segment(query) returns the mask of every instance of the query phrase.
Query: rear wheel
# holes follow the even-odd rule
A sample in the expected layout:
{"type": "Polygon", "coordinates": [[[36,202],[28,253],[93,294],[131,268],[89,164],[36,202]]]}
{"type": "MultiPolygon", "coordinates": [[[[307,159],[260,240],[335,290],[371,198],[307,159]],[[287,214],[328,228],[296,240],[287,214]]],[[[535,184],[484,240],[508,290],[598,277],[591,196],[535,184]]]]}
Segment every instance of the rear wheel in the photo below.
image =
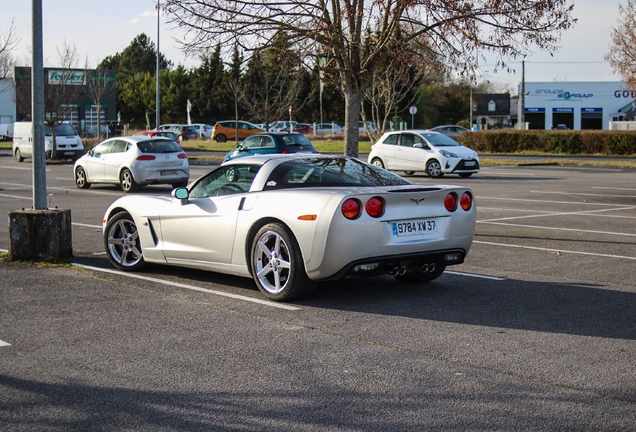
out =
{"type": "Polygon", "coordinates": [[[84,169],[80,165],[75,171],[75,182],[78,188],[82,189],[86,189],[90,188],[91,184],[87,180],[87,176],[84,169]]]}
{"type": "Polygon", "coordinates": [[[120,185],[122,190],[126,193],[133,192],[137,190],[137,185],[131,172],[129,169],[123,169],[120,174],[120,185]]]}
{"type": "Polygon", "coordinates": [[[438,161],[434,159],[427,163],[426,169],[427,175],[433,178],[439,178],[443,177],[444,173],[442,171],[442,167],[439,161],[438,161]]]}
{"type": "Polygon", "coordinates": [[[216,134],[215,140],[218,142],[225,142],[227,141],[227,137],[223,134],[218,134],[217,136],[216,134]]]}
{"type": "Polygon", "coordinates": [[[127,212],[123,211],[118,213],[109,220],[106,227],[104,238],[104,244],[108,258],[113,265],[122,270],[128,270],[132,271],[139,270],[146,266],[142,251],[139,235],[136,225],[131,215],[127,212]]]}
{"type": "Polygon", "coordinates": [[[393,276],[399,281],[405,283],[426,283],[434,280],[441,276],[446,269],[446,265],[436,265],[433,271],[422,272],[420,271],[410,271],[402,275],[393,276]]]}
{"type": "Polygon", "coordinates": [[[303,258],[296,240],[287,227],[279,223],[270,223],[262,227],[256,234],[252,243],[251,252],[251,266],[252,274],[258,288],[269,299],[277,301],[285,301],[301,297],[312,292],[315,286],[314,282],[310,280],[305,272],[303,258]]]}
{"type": "Polygon", "coordinates": [[[413,171],[404,171],[405,175],[410,176],[414,175],[415,172],[413,171]]]}
{"type": "Polygon", "coordinates": [[[384,168],[384,165],[381,159],[377,158],[374,158],[371,163],[375,166],[382,168],[384,168]]]}
{"type": "Polygon", "coordinates": [[[16,149],[14,155],[17,162],[23,162],[24,160],[19,149],[16,149]]]}

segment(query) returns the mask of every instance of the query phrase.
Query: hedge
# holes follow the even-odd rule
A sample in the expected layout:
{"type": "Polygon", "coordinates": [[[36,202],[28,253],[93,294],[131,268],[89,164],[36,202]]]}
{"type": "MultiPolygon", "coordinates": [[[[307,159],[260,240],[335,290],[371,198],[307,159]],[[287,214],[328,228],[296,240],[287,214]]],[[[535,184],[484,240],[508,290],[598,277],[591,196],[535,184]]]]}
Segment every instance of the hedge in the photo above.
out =
{"type": "Polygon", "coordinates": [[[619,131],[597,130],[569,131],[534,130],[490,130],[486,131],[465,132],[458,135],[457,140],[463,145],[482,153],[513,153],[532,152],[562,154],[618,155],[636,155],[636,131],[619,131]]]}

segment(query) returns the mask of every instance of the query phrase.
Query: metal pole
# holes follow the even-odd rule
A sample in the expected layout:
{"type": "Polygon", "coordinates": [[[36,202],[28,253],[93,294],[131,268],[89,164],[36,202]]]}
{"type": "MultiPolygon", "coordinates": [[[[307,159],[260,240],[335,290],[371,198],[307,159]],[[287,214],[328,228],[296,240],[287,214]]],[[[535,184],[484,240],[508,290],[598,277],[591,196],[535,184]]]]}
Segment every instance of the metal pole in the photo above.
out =
{"type": "Polygon", "coordinates": [[[46,159],[44,145],[44,121],[45,117],[44,100],[43,42],[42,27],[42,0],[32,0],[32,44],[33,48],[32,55],[32,110],[33,140],[32,146],[33,152],[32,172],[33,174],[33,208],[36,210],[43,210],[47,209],[46,197],[46,159]]]}
{"type": "Polygon", "coordinates": [[[159,50],[160,42],[160,33],[159,35],[160,27],[160,5],[159,0],[157,0],[157,47],[156,70],[156,128],[158,129],[160,125],[160,48],[159,50]]]}
{"type": "Polygon", "coordinates": [[[525,62],[526,61],[522,60],[522,80],[521,85],[520,106],[521,104],[520,111],[520,125],[519,129],[525,129],[525,62]]]}

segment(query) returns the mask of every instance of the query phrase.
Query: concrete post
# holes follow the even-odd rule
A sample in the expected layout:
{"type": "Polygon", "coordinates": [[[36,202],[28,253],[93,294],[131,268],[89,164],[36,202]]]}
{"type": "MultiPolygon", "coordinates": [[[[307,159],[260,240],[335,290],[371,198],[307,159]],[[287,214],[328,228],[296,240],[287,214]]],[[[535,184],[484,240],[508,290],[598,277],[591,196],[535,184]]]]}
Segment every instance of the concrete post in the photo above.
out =
{"type": "Polygon", "coordinates": [[[47,209],[43,210],[23,209],[9,212],[9,260],[19,260],[57,262],[72,258],[71,209],[47,209]]]}

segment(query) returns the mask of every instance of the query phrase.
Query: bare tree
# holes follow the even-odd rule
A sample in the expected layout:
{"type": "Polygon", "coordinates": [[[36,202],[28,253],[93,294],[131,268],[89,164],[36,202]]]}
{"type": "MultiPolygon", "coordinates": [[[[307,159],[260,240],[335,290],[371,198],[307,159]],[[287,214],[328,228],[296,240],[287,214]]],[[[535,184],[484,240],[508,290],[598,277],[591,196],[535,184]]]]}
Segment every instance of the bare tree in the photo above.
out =
{"type": "Polygon", "coordinates": [[[76,104],[82,93],[82,88],[86,81],[86,77],[83,71],[76,69],[78,64],[79,58],[76,46],[67,44],[65,41],[61,50],[57,48],[60,66],[59,69],[50,69],[48,79],[45,80],[44,93],[45,124],[50,129],[52,137],[52,151],[51,158],[57,159],[57,145],[55,127],[65,121],[70,120],[72,111],[76,109],[76,104]]]}
{"type": "Polygon", "coordinates": [[[358,145],[358,128],[363,90],[372,83],[374,64],[395,35],[396,29],[401,29],[401,43],[418,42],[425,36],[426,45],[421,47],[422,51],[434,50],[439,56],[446,59],[449,66],[460,75],[472,75],[476,68],[475,47],[480,47],[480,55],[490,52],[498,53],[497,63],[500,68],[506,68],[506,59],[513,59],[523,55],[533,46],[541,50],[554,51],[562,33],[573,25],[571,0],[299,0],[263,1],[259,0],[168,0],[166,6],[171,22],[188,30],[188,35],[184,47],[186,52],[198,52],[218,45],[230,47],[235,41],[246,50],[269,44],[276,32],[283,31],[290,35],[292,41],[308,56],[329,52],[330,61],[319,67],[332,74],[344,95],[346,124],[345,153],[357,157],[358,145]],[[362,50],[366,29],[370,29],[376,39],[371,50],[362,50]]]}
{"type": "Polygon", "coordinates": [[[98,68],[94,70],[89,69],[87,59],[85,65],[86,89],[87,95],[95,106],[96,110],[97,123],[96,126],[96,137],[101,140],[101,105],[103,100],[108,94],[114,90],[115,80],[114,75],[109,69],[97,67],[98,68]]]}
{"type": "Polygon", "coordinates": [[[627,0],[626,8],[619,4],[619,15],[618,26],[612,29],[612,44],[608,53],[605,58],[610,64],[616,74],[620,76],[627,84],[631,88],[636,87],[636,0],[627,0]]]}

